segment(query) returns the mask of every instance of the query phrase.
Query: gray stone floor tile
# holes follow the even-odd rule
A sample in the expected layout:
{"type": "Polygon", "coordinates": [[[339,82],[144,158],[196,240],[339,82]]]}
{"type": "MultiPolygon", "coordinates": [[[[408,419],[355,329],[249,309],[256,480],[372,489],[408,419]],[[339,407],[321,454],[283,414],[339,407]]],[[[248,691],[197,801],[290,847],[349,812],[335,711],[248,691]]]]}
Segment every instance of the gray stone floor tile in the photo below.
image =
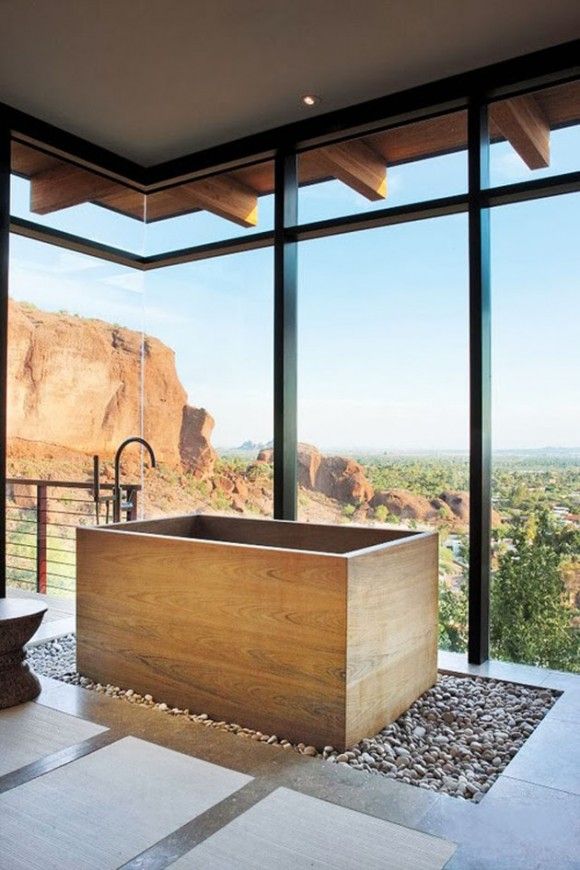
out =
{"type": "MultiPolygon", "coordinates": [[[[447,866],[456,870],[486,869],[513,870],[541,868],[579,870],[577,829],[580,812],[577,795],[543,787],[502,775],[479,805],[473,804],[346,768],[337,769],[332,765],[207,728],[173,717],[50,680],[43,680],[42,702],[100,723],[123,733],[130,733],[183,753],[249,774],[265,789],[285,787],[364,813],[461,842],[460,849],[447,866]]],[[[566,702],[562,708],[552,708],[536,733],[549,724],[556,723],[545,748],[554,757],[556,745],[564,739],[571,746],[570,730],[557,727],[574,724],[568,717],[575,713],[574,693],[567,689],[558,704],[566,702]]],[[[192,821],[193,835],[180,839],[181,848],[172,852],[172,860],[215,832],[219,826],[231,820],[232,815],[222,811],[226,804],[239,803],[234,793],[230,798],[207,812],[206,826],[192,821]]],[[[253,796],[246,793],[249,786],[240,792],[239,809],[251,806],[253,796]]]]}
{"type": "Polygon", "coordinates": [[[468,663],[466,654],[447,651],[439,651],[438,658],[438,666],[439,670],[460,674],[485,677],[543,687],[546,673],[545,669],[533,666],[497,660],[490,660],[480,665],[476,665],[468,663]]]}
{"type": "Polygon", "coordinates": [[[579,729],[577,723],[546,717],[526,742],[504,771],[505,776],[580,795],[580,748],[579,729]]]}
{"type": "Polygon", "coordinates": [[[92,722],[31,702],[0,711],[0,775],[4,775],[67,747],[85,740],[107,729],[92,722]]]}
{"type": "Polygon", "coordinates": [[[425,814],[436,803],[438,795],[431,791],[406,784],[383,776],[369,775],[364,772],[324,763],[290,766],[290,758],[285,770],[285,783],[291,787],[310,796],[337,803],[360,812],[365,812],[393,822],[411,827],[415,826],[425,814]]]}
{"type": "Polygon", "coordinates": [[[550,719],[559,719],[572,722],[576,722],[580,729],[580,690],[565,690],[548,713],[550,719]]]}
{"type": "Polygon", "coordinates": [[[39,628],[28,643],[26,644],[27,648],[33,647],[41,643],[67,635],[75,632],[76,625],[74,616],[69,616],[65,615],[61,617],[56,616],[48,621],[44,620],[39,628]]]}
{"type": "Polygon", "coordinates": [[[74,615],[76,599],[74,595],[61,596],[49,595],[33,592],[15,587],[7,586],[7,597],[24,598],[44,602],[50,611],[56,611],[74,615]]]}
{"type": "Polygon", "coordinates": [[[543,669],[543,685],[547,687],[563,691],[568,690],[580,692],[580,675],[566,672],[543,669]]]}
{"type": "Polygon", "coordinates": [[[0,795],[0,866],[18,870],[112,870],[250,782],[247,776],[133,737],[125,737],[117,742],[0,795]]]}
{"type": "Polygon", "coordinates": [[[453,870],[577,870],[580,866],[580,797],[568,793],[501,776],[479,805],[443,796],[437,806],[428,813],[421,822],[422,829],[458,843],[458,849],[446,867],[453,870]]]}
{"type": "Polygon", "coordinates": [[[272,870],[305,870],[309,868],[323,868],[337,870],[411,870],[435,870],[443,867],[454,852],[455,845],[445,840],[424,835],[416,831],[301,794],[281,787],[246,811],[173,864],[174,870],[192,870],[198,868],[217,870],[272,870]]]}

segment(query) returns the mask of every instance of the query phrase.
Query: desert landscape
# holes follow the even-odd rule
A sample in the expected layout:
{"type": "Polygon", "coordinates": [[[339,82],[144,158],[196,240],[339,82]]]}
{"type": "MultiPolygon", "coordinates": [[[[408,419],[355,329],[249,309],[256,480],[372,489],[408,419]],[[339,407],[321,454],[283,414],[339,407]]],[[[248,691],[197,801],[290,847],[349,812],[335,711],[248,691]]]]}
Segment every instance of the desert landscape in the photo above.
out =
{"type": "MultiPolygon", "coordinates": [[[[112,480],[111,460],[119,443],[130,434],[141,434],[154,446],[160,469],[145,478],[143,510],[148,517],[198,508],[269,515],[271,511],[273,448],[248,442],[218,453],[211,443],[214,421],[208,409],[192,406],[177,375],[174,352],[157,339],[98,320],[91,320],[61,313],[44,312],[26,303],[10,302],[9,403],[9,477],[84,480],[91,474],[91,455],[98,454],[103,461],[104,480],[112,480]]],[[[469,521],[469,496],[466,489],[443,489],[431,497],[404,487],[382,487],[371,456],[367,464],[346,455],[325,455],[314,445],[298,444],[298,474],[301,519],[334,522],[347,519],[354,522],[393,521],[445,525],[458,532],[466,531],[469,521]]],[[[124,474],[140,483],[141,465],[138,449],[127,459],[124,474]]],[[[494,513],[494,524],[500,524],[500,516],[494,513]]]]}
{"type": "MultiPolygon", "coordinates": [[[[217,450],[213,443],[214,420],[210,410],[192,404],[178,376],[174,351],[157,338],[101,320],[84,318],[64,312],[45,312],[28,303],[10,301],[8,460],[9,573],[13,584],[30,585],[33,548],[31,513],[35,503],[35,485],[18,481],[86,481],[83,497],[69,489],[53,490],[46,517],[51,555],[48,578],[55,593],[70,594],[74,587],[73,526],[96,521],[91,492],[93,454],[101,458],[101,483],[112,483],[114,450],[125,437],[139,433],[153,445],[159,462],[155,471],[142,464],[138,447],[124,453],[123,482],[140,485],[139,515],[154,517],[202,510],[206,512],[272,515],[273,451],[271,443],[246,442],[217,450]],[[65,515],[72,505],[76,508],[70,523],[65,515]]],[[[314,444],[298,444],[298,512],[300,521],[400,525],[411,528],[436,528],[440,534],[440,643],[450,649],[464,649],[466,640],[466,576],[469,554],[469,463],[467,453],[359,453],[349,449],[327,453],[314,444]]],[[[537,607],[556,597],[561,619],[560,646],[566,646],[566,661],[576,660],[580,601],[579,537],[580,533],[580,451],[498,451],[494,457],[492,529],[494,573],[511,572],[519,534],[537,546],[559,551],[552,586],[543,591],[537,607]]]]}

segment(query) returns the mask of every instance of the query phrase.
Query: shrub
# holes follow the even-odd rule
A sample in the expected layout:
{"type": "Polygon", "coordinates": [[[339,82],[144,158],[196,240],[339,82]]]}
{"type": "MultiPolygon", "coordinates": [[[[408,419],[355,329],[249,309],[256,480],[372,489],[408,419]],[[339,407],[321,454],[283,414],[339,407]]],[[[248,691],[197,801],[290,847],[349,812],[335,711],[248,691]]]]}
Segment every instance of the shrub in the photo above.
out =
{"type": "Polygon", "coordinates": [[[379,522],[384,523],[388,522],[389,518],[389,513],[388,508],[384,505],[379,505],[375,510],[375,517],[379,522]]]}

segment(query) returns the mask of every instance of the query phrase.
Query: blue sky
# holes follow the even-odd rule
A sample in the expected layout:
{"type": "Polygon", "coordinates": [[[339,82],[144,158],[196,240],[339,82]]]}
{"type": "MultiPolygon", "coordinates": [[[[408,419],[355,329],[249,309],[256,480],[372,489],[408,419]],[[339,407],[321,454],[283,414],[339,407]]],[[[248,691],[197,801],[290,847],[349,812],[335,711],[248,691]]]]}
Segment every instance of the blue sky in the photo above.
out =
{"type": "MultiPolygon", "coordinates": [[[[326,449],[467,449],[468,427],[467,216],[459,215],[302,243],[299,252],[299,437],[326,449]]],[[[206,407],[216,419],[215,444],[232,447],[247,439],[268,440],[272,433],[272,251],[262,250],[144,273],[12,236],[10,294],[47,310],[65,310],[114,322],[155,335],[175,349],[178,372],[193,405],[206,407]]],[[[492,241],[494,446],[500,448],[580,445],[580,344],[577,327],[580,311],[580,256],[578,242],[580,194],[492,209],[492,241]]],[[[50,225],[133,250],[150,252],[246,233],[221,219],[203,213],[147,226],[91,205],[61,211],[50,219],[50,225]]],[[[460,154],[388,169],[389,205],[463,192],[466,184],[466,155],[460,154]]],[[[553,133],[551,169],[531,174],[507,144],[492,147],[492,184],[500,184],[578,168],[580,131],[576,128],[553,133]]],[[[300,219],[311,220],[369,209],[367,201],[337,181],[301,190],[300,219]]],[[[16,178],[13,187],[13,213],[38,221],[27,209],[27,183],[16,178]]],[[[261,200],[259,230],[271,227],[272,198],[261,200]]]]}

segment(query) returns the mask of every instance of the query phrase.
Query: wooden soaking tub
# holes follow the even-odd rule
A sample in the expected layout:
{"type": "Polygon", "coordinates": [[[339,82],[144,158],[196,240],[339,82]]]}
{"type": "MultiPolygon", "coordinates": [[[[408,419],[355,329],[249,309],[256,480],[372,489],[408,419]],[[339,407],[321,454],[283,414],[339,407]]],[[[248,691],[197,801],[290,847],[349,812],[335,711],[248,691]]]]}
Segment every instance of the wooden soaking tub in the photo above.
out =
{"type": "Polygon", "coordinates": [[[92,679],[151,694],[158,700],[295,741],[344,749],[392,722],[437,680],[437,533],[296,523],[199,514],[77,530],[77,626],[79,671],[92,679]]]}

